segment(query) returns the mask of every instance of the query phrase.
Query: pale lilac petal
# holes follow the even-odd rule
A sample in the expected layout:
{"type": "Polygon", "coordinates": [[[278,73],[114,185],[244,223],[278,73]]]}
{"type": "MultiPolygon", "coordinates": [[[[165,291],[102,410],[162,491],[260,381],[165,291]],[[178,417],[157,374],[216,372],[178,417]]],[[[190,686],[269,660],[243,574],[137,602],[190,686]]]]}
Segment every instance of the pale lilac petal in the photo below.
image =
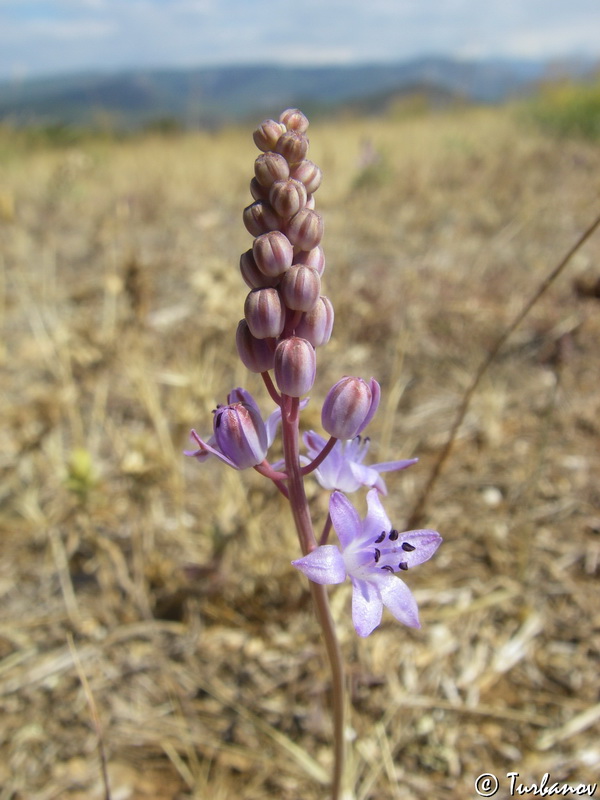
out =
{"type": "Polygon", "coordinates": [[[377,581],[377,586],[383,603],[397,620],[410,627],[416,628],[420,628],[417,603],[412,593],[406,584],[399,578],[389,573],[385,574],[382,572],[381,577],[377,581]]]}
{"type": "Polygon", "coordinates": [[[359,636],[366,637],[380,624],[383,610],[383,604],[377,587],[373,582],[357,579],[352,579],[353,592],[352,593],[352,616],[355,629],[359,636]]]}
{"type": "Polygon", "coordinates": [[[304,433],[303,438],[311,459],[314,459],[327,443],[327,440],[314,431],[311,430],[304,433]]]}
{"type": "Polygon", "coordinates": [[[437,531],[423,529],[405,532],[400,534],[398,540],[398,544],[408,543],[414,547],[414,551],[402,552],[402,560],[406,563],[409,568],[420,564],[431,558],[438,548],[443,539],[437,531]]]}
{"type": "Polygon", "coordinates": [[[377,489],[380,494],[387,497],[387,487],[383,479],[379,475],[377,481],[373,484],[373,488],[377,489]]]}
{"type": "Polygon", "coordinates": [[[351,462],[349,464],[349,468],[354,479],[358,484],[357,489],[359,486],[372,487],[379,481],[379,474],[374,467],[351,462]]]}
{"type": "Polygon", "coordinates": [[[389,532],[392,527],[391,523],[381,503],[379,493],[376,489],[371,489],[367,495],[368,512],[363,524],[363,531],[361,537],[366,540],[372,539],[373,540],[384,531],[389,532]]]}
{"type": "Polygon", "coordinates": [[[321,483],[325,488],[336,489],[346,493],[352,493],[358,490],[362,484],[356,480],[350,467],[352,465],[344,464],[338,472],[335,481],[331,483],[328,487],[321,483]]]}
{"type": "Polygon", "coordinates": [[[348,460],[357,463],[362,463],[370,447],[370,439],[367,437],[363,438],[357,435],[354,439],[346,441],[344,444],[345,455],[348,460]]]}
{"type": "Polygon", "coordinates": [[[361,536],[361,521],[357,512],[347,498],[340,492],[336,491],[331,495],[329,507],[331,517],[333,525],[343,549],[345,549],[354,541],[361,536]]]}
{"type": "Polygon", "coordinates": [[[315,472],[315,476],[322,487],[328,490],[342,489],[341,482],[341,474],[344,469],[344,464],[337,451],[335,445],[333,449],[324,460],[315,472]]]}
{"type": "Polygon", "coordinates": [[[281,408],[277,407],[269,416],[265,424],[267,435],[267,446],[271,447],[275,438],[278,426],[281,420],[281,408]]]}
{"type": "Polygon", "coordinates": [[[343,558],[337,547],[333,545],[322,545],[300,559],[292,561],[292,565],[304,573],[311,581],[321,584],[338,584],[343,582],[347,576],[343,558]]]}
{"type": "Polygon", "coordinates": [[[419,458],[411,458],[413,459],[397,460],[398,461],[385,462],[371,465],[371,468],[380,472],[387,472],[401,470],[405,469],[418,462],[419,458]]]}
{"type": "Polygon", "coordinates": [[[238,402],[242,402],[254,408],[254,409],[260,416],[260,410],[251,393],[241,387],[237,387],[228,394],[227,400],[228,404],[233,404],[238,402]]]}
{"type": "Polygon", "coordinates": [[[214,436],[208,442],[204,442],[197,434],[195,431],[191,431],[191,437],[201,446],[196,451],[184,451],[185,455],[196,458],[199,461],[203,461],[211,455],[215,456],[230,466],[237,470],[240,468],[228,457],[219,450],[212,446],[214,442],[214,436]]]}

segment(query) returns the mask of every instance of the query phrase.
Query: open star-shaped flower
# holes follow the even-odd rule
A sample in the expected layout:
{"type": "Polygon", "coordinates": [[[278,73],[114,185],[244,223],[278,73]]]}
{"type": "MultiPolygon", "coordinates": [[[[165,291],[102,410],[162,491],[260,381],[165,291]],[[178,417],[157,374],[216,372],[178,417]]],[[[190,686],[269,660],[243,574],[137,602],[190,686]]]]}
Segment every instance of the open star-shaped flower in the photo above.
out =
{"type": "MultiPolygon", "coordinates": [[[[315,475],[320,485],[325,489],[352,492],[356,491],[362,486],[375,488],[382,494],[387,494],[387,488],[380,473],[405,469],[418,461],[418,458],[380,463],[367,466],[362,463],[366,457],[370,444],[369,437],[363,438],[359,435],[350,440],[338,440],[331,451],[315,471],[315,475]]],[[[307,450],[309,462],[315,459],[326,445],[326,440],[312,430],[305,433],[303,437],[307,450]]]]}
{"type": "Polygon", "coordinates": [[[416,530],[401,533],[394,529],[381,503],[377,489],[371,489],[367,494],[368,512],[363,521],[346,496],[337,490],[330,498],[330,512],[332,521],[340,542],[341,550],[335,545],[323,545],[292,563],[312,581],[321,584],[339,584],[349,577],[352,583],[352,614],[354,626],[359,636],[366,637],[380,624],[384,605],[388,608],[397,620],[411,627],[420,628],[417,604],[408,586],[393,573],[406,570],[427,560],[434,554],[442,540],[438,532],[430,530],[416,530]]]}

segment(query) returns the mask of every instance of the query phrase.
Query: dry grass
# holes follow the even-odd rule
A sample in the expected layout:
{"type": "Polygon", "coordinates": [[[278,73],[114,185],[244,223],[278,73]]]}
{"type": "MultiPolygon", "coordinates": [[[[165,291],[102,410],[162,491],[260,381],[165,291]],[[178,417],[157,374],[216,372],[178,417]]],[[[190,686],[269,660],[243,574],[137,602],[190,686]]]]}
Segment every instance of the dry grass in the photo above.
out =
{"type": "MultiPolygon", "coordinates": [[[[288,564],[298,551],[286,505],[260,476],[190,462],[181,456],[190,426],[208,433],[212,409],[233,385],[246,385],[269,407],[265,393],[236,361],[233,335],[245,295],[236,260],[251,242],[240,221],[255,153],[248,130],[112,144],[90,143],[71,151],[26,150],[5,137],[0,145],[0,276],[4,322],[1,445],[0,800],[101,799],[104,795],[91,700],[96,704],[113,800],[184,798],[323,798],[329,763],[328,677],[304,581],[288,564]]],[[[598,480],[600,307],[594,293],[600,250],[598,236],[588,243],[507,344],[474,398],[447,469],[429,501],[427,522],[446,538],[435,559],[408,577],[422,608],[422,631],[405,630],[388,618],[368,640],[358,640],[350,626],[348,586],[331,591],[349,670],[356,737],[352,766],[357,800],[470,797],[477,774],[517,770],[524,780],[592,781],[598,778],[600,715],[598,691],[600,531],[598,480]]],[[[375,375],[383,385],[384,409],[371,427],[375,460],[420,455],[420,465],[389,480],[388,512],[399,528],[440,450],[469,379],[500,332],[598,211],[600,149],[590,144],[553,141],[516,127],[507,111],[476,111],[430,119],[313,125],[311,156],[326,172],[318,203],[326,222],[326,290],[337,308],[334,340],[319,353],[319,374],[305,426],[319,426],[319,400],[341,374],[375,375]],[[359,155],[366,137],[381,155],[383,168],[361,173],[359,155]]],[[[323,514],[326,500],[314,489],[315,517],[323,514]]]]}

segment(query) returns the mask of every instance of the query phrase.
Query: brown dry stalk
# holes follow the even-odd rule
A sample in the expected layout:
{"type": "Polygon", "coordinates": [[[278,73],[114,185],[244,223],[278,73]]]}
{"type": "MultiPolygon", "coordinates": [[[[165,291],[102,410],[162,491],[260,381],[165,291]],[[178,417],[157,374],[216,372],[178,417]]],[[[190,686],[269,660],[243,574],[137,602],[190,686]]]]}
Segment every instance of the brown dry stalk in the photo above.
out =
{"type": "Polygon", "coordinates": [[[98,713],[96,704],[84,670],[79,657],[73,638],[69,632],[67,639],[73,662],[86,697],[92,720],[97,737],[102,781],[104,789],[104,800],[111,800],[111,796],[107,765],[107,760],[100,720],[98,713]]]}
{"type": "Polygon", "coordinates": [[[504,330],[480,365],[465,393],[445,445],[441,451],[433,467],[428,480],[417,499],[407,523],[407,528],[412,528],[417,526],[423,517],[428,498],[434,487],[451,452],[459,429],[464,419],[472,398],[483,376],[494,361],[503,345],[534,306],[566,267],[576,253],[593,234],[600,225],[600,214],[576,241],[556,266],[539,285],[534,293],[514,319],[504,330]]]}

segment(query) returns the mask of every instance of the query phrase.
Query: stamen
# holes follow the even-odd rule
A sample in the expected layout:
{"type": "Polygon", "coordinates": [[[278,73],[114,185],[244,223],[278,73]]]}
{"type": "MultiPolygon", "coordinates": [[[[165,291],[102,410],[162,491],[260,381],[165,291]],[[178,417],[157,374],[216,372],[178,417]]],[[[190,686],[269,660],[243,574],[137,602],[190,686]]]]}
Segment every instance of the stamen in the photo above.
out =
{"type": "Polygon", "coordinates": [[[398,565],[398,569],[405,571],[409,569],[407,562],[400,562],[398,565]]]}
{"type": "Polygon", "coordinates": [[[219,413],[215,418],[215,428],[217,428],[219,427],[221,423],[222,413],[219,413]]]}
{"type": "Polygon", "coordinates": [[[415,550],[415,546],[407,542],[403,542],[401,546],[402,550],[406,552],[411,552],[415,550]]]}
{"type": "Polygon", "coordinates": [[[394,541],[398,539],[399,534],[398,530],[394,529],[392,529],[389,534],[389,539],[390,541],[394,541]]]}
{"type": "Polygon", "coordinates": [[[392,573],[394,573],[394,570],[392,566],[389,565],[385,565],[381,567],[382,570],[386,570],[392,573]]]}
{"type": "Polygon", "coordinates": [[[379,549],[377,548],[375,548],[374,554],[375,552],[374,558],[376,564],[380,559],[381,553],[379,549]]]}
{"type": "Polygon", "coordinates": [[[381,531],[383,532],[375,539],[375,544],[380,544],[384,540],[386,536],[386,532],[385,531],[381,531]]]}

